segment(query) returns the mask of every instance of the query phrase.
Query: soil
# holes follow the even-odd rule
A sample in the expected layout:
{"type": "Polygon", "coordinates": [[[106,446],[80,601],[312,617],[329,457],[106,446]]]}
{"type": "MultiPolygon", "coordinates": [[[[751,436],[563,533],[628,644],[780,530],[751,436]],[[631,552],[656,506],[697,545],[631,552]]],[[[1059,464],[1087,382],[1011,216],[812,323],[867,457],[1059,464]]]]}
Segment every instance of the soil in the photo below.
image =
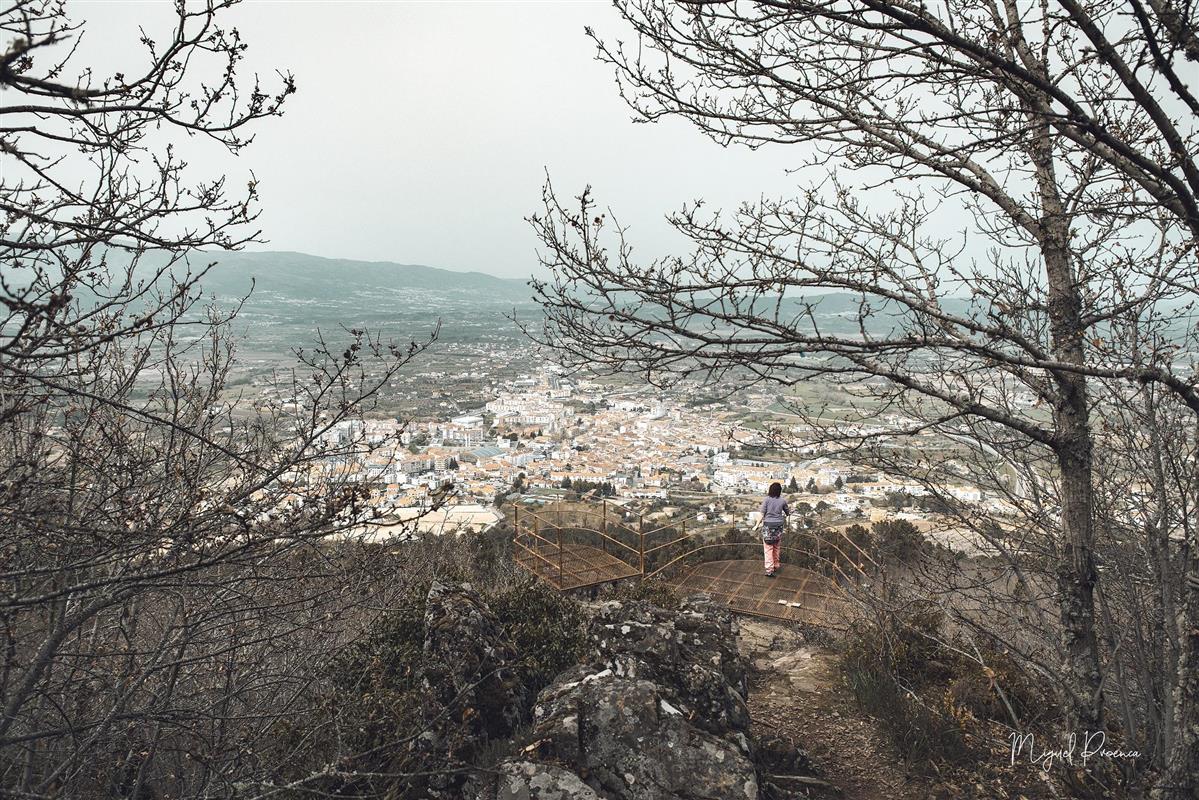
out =
{"type": "Polygon", "coordinates": [[[981,726],[981,735],[972,739],[976,757],[966,764],[908,764],[873,719],[856,705],[840,675],[833,650],[819,642],[824,637],[806,637],[794,626],[755,619],[741,618],[739,647],[751,666],[749,705],[753,732],[760,737],[779,736],[808,754],[814,775],[770,780],[781,790],[774,797],[852,800],[1065,800],[1072,797],[1093,800],[1129,800],[1143,795],[1120,784],[1117,772],[1098,773],[1083,781],[1083,772],[1058,766],[1051,774],[1022,761],[1012,760],[1006,728],[981,726]]]}
{"type": "Polygon", "coordinates": [[[740,646],[753,667],[749,703],[755,734],[774,734],[794,743],[808,754],[820,781],[788,785],[787,780],[778,783],[792,790],[795,797],[828,797],[846,800],[906,800],[937,797],[941,792],[930,781],[905,768],[904,762],[872,723],[853,707],[838,677],[834,655],[826,648],[805,642],[803,636],[793,628],[769,622],[741,620],[740,646]]]}

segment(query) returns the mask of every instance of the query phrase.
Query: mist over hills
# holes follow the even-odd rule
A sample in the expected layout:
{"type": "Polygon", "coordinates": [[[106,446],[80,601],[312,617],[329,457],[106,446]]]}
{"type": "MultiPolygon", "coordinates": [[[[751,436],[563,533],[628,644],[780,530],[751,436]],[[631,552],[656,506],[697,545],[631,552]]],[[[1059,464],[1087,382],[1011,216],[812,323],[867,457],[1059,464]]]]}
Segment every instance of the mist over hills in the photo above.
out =
{"type": "MultiPolygon", "coordinates": [[[[297,252],[250,252],[196,253],[189,258],[193,271],[213,263],[200,284],[205,295],[226,308],[246,297],[238,319],[248,335],[247,343],[252,349],[277,350],[312,341],[318,329],[327,332],[343,327],[363,327],[397,339],[421,338],[441,322],[440,340],[450,342],[525,340],[508,315],[531,319],[542,313],[526,280],[502,278],[477,271],[461,272],[420,265],[324,258],[297,252]]],[[[845,293],[829,293],[810,298],[822,329],[848,335],[855,333],[859,297],[845,293]]],[[[786,298],[778,310],[782,315],[806,315],[803,298],[786,298]]],[[[894,325],[896,318],[881,314],[870,320],[876,334],[894,325]]],[[[773,314],[773,302],[764,302],[762,313],[773,314]]]]}
{"type": "MultiPolygon", "coordinates": [[[[441,342],[527,343],[511,316],[534,323],[542,312],[526,279],[503,278],[478,271],[453,271],[425,265],[329,258],[288,251],[242,252],[193,252],[188,259],[192,272],[210,266],[199,284],[206,301],[228,309],[243,301],[235,326],[243,338],[243,346],[260,354],[289,353],[293,348],[313,344],[317,333],[334,334],[341,328],[361,327],[395,340],[424,339],[439,324],[441,342]]],[[[760,314],[792,320],[799,330],[810,331],[814,323],[824,334],[859,337],[860,296],[842,291],[799,297],[759,298],[760,314]]],[[[880,305],[875,297],[864,323],[870,336],[896,334],[911,314],[899,305],[880,305]]],[[[985,298],[950,298],[941,300],[945,312],[966,317],[985,317],[990,302],[985,298]]],[[[137,268],[148,272],[165,262],[149,256],[137,268]]],[[[109,261],[119,264],[121,255],[112,253],[109,261]]],[[[734,326],[728,326],[730,338],[739,333],[734,326]]]]}
{"type": "MultiPolygon", "coordinates": [[[[532,320],[542,313],[526,280],[502,278],[477,271],[461,272],[420,265],[327,258],[294,252],[245,252],[193,253],[189,260],[193,271],[212,264],[201,283],[203,294],[220,306],[231,307],[245,297],[238,319],[251,350],[283,352],[312,342],[318,330],[328,333],[342,327],[363,327],[396,339],[424,338],[439,322],[441,342],[526,341],[509,316],[532,320]]],[[[813,314],[822,331],[844,335],[856,335],[860,297],[846,293],[827,293],[808,298],[786,297],[776,310],[773,300],[763,299],[761,314],[799,317],[798,325],[808,328],[806,301],[814,305],[813,314]]],[[[879,311],[867,324],[873,334],[883,334],[893,328],[902,316],[879,311]]],[[[966,309],[968,301],[950,301],[958,312],[966,309]]]]}
{"type": "Polygon", "coordinates": [[[372,297],[376,303],[388,298],[402,299],[414,294],[424,297],[429,290],[440,296],[469,298],[473,301],[496,303],[529,302],[532,293],[524,280],[502,278],[476,271],[462,272],[421,265],[325,258],[301,253],[280,251],[276,252],[229,252],[213,254],[197,253],[191,258],[193,265],[216,262],[204,279],[205,291],[221,298],[243,296],[253,286],[255,294],[269,295],[273,298],[338,303],[349,297],[372,297]]]}
{"type": "Polygon", "coordinates": [[[522,317],[538,309],[524,280],[500,278],[480,272],[457,272],[429,266],[326,258],[294,252],[225,252],[192,254],[189,260],[194,271],[212,264],[199,284],[205,297],[221,307],[230,307],[246,298],[234,326],[245,334],[245,346],[261,352],[282,352],[312,343],[318,332],[331,333],[343,328],[361,327],[398,340],[426,338],[440,320],[440,341],[514,341],[522,336],[508,316],[517,311],[522,317]]]}

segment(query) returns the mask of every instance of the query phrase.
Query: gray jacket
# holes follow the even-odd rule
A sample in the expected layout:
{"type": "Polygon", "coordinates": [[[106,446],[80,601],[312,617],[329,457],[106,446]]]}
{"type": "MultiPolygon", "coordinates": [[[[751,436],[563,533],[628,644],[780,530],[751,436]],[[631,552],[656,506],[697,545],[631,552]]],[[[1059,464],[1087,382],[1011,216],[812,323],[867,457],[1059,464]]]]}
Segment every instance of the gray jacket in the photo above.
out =
{"type": "Polygon", "coordinates": [[[764,526],[771,527],[779,527],[784,525],[785,517],[789,515],[790,511],[787,502],[782,498],[773,498],[768,496],[763,500],[760,511],[762,515],[762,521],[764,526]]]}

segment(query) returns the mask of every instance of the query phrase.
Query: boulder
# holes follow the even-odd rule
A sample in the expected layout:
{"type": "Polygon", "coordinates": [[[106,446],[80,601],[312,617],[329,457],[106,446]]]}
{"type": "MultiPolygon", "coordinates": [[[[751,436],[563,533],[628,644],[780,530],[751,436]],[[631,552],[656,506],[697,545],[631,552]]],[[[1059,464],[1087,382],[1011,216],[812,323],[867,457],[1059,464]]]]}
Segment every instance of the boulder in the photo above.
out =
{"type": "Polygon", "coordinates": [[[588,628],[589,654],[585,662],[560,674],[537,698],[529,741],[521,760],[502,763],[495,784],[478,794],[479,800],[537,800],[567,796],[616,800],[759,800],[760,790],[746,702],[747,670],[736,644],[737,624],[731,615],[702,598],[692,598],[673,612],[642,602],[609,602],[598,605],[588,628]],[[573,776],[588,792],[579,789],[568,776],[573,776]]]}
{"type": "Polygon", "coordinates": [[[427,595],[421,681],[429,697],[440,707],[455,709],[449,718],[463,722],[467,739],[508,737],[526,721],[529,696],[516,667],[520,657],[484,602],[469,584],[451,585],[434,581],[427,595]]]}
{"type": "Polygon", "coordinates": [[[581,669],[568,674],[541,693],[534,714],[534,747],[538,757],[564,764],[606,796],[630,800],[751,800],[758,798],[757,778],[748,739],[744,734],[721,737],[704,729],[693,714],[677,704],[678,692],[650,680],[619,675],[607,667],[597,672],[581,669]]]}
{"type": "MultiPolygon", "coordinates": [[[[747,665],[737,646],[738,624],[732,615],[701,597],[688,599],[679,610],[666,610],[644,602],[608,602],[597,605],[588,626],[588,652],[581,663],[559,674],[535,699],[531,728],[520,732],[519,755],[500,760],[493,769],[476,772],[470,782],[428,782],[425,797],[470,797],[481,800],[757,800],[792,796],[769,776],[795,777],[810,768],[802,752],[780,738],[757,742],[750,736],[747,665]]],[[[526,696],[508,665],[517,660],[482,601],[468,588],[437,584],[430,590],[426,616],[425,681],[442,704],[460,703],[478,718],[477,742],[509,735],[526,719],[521,712],[526,696]]],[[[464,712],[463,721],[477,719],[464,712]]]]}
{"type": "Polygon", "coordinates": [[[552,764],[515,760],[500,762],[496,770],[498,774],[494,789],[489,793],[488,800],[601,800],[600,796],[575,774],[564,768],[552,764]]]}
{"type": "Polygon", "coordinates": [[[788,740],[775,735],[768,735],[755,740],[755,750],[759,769],[771,775],[812,775],[815,767],[806,753],[788,740]]]}
{"type": "Polygon", "coordinates": [[[700,726],[719,735],[748,730],[750,720],[745,700],[748,693],[747,666],[736,645],[737,623],[732,615],[700,596],[686,599],[678,612],[667,611],[650,605],[609,602],[600,606],[589,628],[589,637],[594,650],[593,664],[600,669],[609,668],[617,674],[654,681],[700,726]]]}

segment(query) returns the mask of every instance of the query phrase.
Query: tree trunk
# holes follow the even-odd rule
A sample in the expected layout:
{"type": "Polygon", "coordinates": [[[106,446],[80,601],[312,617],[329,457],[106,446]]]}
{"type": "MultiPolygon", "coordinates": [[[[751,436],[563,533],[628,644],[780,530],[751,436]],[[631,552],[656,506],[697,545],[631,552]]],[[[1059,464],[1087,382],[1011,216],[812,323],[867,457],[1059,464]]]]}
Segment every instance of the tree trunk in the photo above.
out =
{"type": "MultiPolygon", "coordinates": [[[[1057,438],[1055,452],[1060,475],[1060,492],[1062,545],[1057,570],[1065,686],[1067,697],[1068,730],[1077,732],[1101,730],[1103,719],[1102,675],[1096,631],[1094,589],[1097,579],[1094,557],[1094,515],[1092,441],[1085,379],[1079,375],[1061,372],[1056,376],[1060,392],[1054,411],[1057,438]]],[[[1082,336],[1078,298],[1064,249],[1049,248],[1046,253],[1051,327],[1056,357],[1068,363],[1083,363],[1082,336]]]]}
{"type": "Polygon", "coordinates": [[[1191,800],[1199,795],[1199,545],[1196,541],[1187,541],[1188,556],[1183,601],[1179,607],[1177,619],[1181,635],[1177,678],[1172,699],[1174,726],[1173,745],[1167,757],[1166,767],[1152,794],[1153,800],[1191,800]]]}
{"type": "MultiPolygon", "coordinates": [[[[1055,454],[1060,476],[1061,531],[1062,543],[1057,570],[1068,731],[1081,732],[1099,730],[1103,724],[1103,700],[1098,640],[1096,632],[1094,590],[1097,578],[1094,556],[1093,442],[1085,376],[1059,369],[1053,375],[1057,390],[1054,404],[1055,454]]],[[[1056,180],[1052,135],[1046,121],[1049,110],[1041,96],[1027,100],[1035,110],[1037,134],[1030,143],[1029,154],[1034,166],[1042,213],[1036,233],[1045,267],[1049,324],[1053,354],[1060,362],[1084,366],[1086,359],[1079,284],[1070,259],[1071,223],[1056,180]]]]}
{"type": "MultiPolygon", "coordinates": [[[[1092,439],[1085,377],[1074,373],[1059,372],[1055,375],[1058,391],[1054,412],[1056,439],[1054,450],[1060,475],[1060,492],[1062,545],[1057,570],[1065,687],[1067,698],[1068,729],[1077,732],[1100,730],[1103,719],[1100,659],[1096,631],[1094,590],[1097,578],[1094,556],[1094,516],[1092,439]]],[[[1046,208],[1043,245],[1049,293],[1049,314],[1055,357],[1066,363],[1085,364],[1080,301],[1065,244],[1070,234],[1056,203],[1044,198],[1050,192],[1042,192],[1046,208]]]]}
{"type": "Polygon", "coordinates": [[[1058,456],[1061,483],[1062,529],[1063,546],[1058,567],[1058,585],[1066,686],[1069,702],[1067,707],[1069,729],[1078,732],[1099,730],[1102,726],[1103,702],[1098,644],[1095,628],[1094,588],[1096,579],[1093,551],[1093,528],[1090,442],[1086,441],[1064,445],[1058,456]]]}

